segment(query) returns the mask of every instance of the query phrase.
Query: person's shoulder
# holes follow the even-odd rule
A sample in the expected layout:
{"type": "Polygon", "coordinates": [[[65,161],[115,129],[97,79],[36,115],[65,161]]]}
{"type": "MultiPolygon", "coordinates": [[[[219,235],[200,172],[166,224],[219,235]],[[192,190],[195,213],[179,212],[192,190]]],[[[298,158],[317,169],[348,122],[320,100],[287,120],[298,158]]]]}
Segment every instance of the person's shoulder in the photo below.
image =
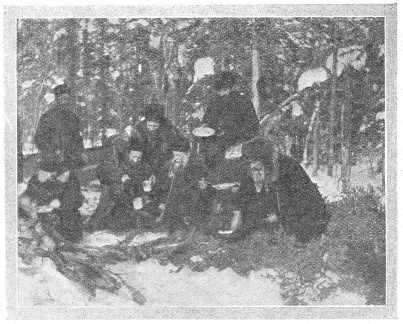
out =
{"type": "Polygon", "coordinates": [[[43,119],[51,117],[53,117],[57,112],[58,111],[56,106],[54,104],[50,104],[47,108],[47,109],[43,114],[42,112],[41,118],[43,119]]]}
{"type": "Polygon", "coordinates": [[[72,108],[62,108],[57,110],[62,114],[64,114],[78,119],[79,118],[77,114],[74,112],[72,108]]]}
{"type": "Polygon", "coordinates": [[[302,174],[306,174],[305,170],[304,169],[298,161],[293,158],[283,154],[279,154],[279,158],[278,158],[280,170],[280,175],[290,174],[294,174],[296,176],[301,176],[302,174]]]}
{"type": "Polygon", "coordinates": [[[28,194],[32,188],[36,187],[40,184],[38,173],[35,173],[29,180],[27,186],[27,190],[24,192],[28,194]]]}
{"type": "Polygon", "coordinates": [[[278,157],[279,164],[285,166],[287,166],[289,168],[293,166],[299,165],[299,163],[291,157],[280,153],[278,157]]]}
{"type": "Polygon", "coordinates": [[[144,132],[146,130],[146,126],[147,126],[146,120],[141,120],[137,122],[136,122],[134,126],[133,127],[134,130],[140,132],[144,132]]]}

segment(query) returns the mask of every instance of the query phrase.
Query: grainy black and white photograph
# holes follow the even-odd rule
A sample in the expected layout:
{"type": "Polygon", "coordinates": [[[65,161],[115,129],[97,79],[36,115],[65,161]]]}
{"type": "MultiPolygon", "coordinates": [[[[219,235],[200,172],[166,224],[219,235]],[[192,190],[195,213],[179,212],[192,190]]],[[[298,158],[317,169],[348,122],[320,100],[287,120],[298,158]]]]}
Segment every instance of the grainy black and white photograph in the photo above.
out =
{"type": "Polygon", "coordinates": [[[11,132],[15,147],[8,146],[15,176],[9,179],[16,191],[6,225],[13,224],[8,237],[16,252],[7,261],[15,264],[8,276],[15,276],[10,318],[27,318],[31,311],[38,318],[69,319],[75,311],[91,313],[85,319],[96,319],[102,311],[119,314],[120,318],[161,318],[165,309],[171,312],[167,318],[249,318],[239,312],[250,307],[258,312],[250,318],[281,318],[291,309],[312,318],[336,318],[348,307],[356,318],[367,318],[384,309],[383,318],[396,316],[396,209],[396,191],[395,121],[387,125],[387,115],[395,120],[396,103],[387,96],[396,87],[396,5],[367,5],[350,9],[346,4],[333,14],[319,6],[310,14],[301,14],[299,5],[284,8],[252,7],[249,14],[239,15],[246,7],[169,8],[133,10],[133,14],[106,7],[101,10],[53,10],[5,7],[3,13],[13,24],[15,35],[11,42],[15,82],[9,98],[17,109],[7,112],[16,128],[11,132]],[[388,66],[395,69],[385,74],[386,55],[393,55],[388,66]]]}

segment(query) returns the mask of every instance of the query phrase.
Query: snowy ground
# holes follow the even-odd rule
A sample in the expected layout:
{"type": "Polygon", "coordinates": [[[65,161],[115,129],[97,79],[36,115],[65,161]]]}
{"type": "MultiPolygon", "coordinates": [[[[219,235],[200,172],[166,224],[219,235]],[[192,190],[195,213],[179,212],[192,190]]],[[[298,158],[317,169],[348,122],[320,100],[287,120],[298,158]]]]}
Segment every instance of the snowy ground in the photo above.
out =
{"type": "MultiPolygon", "coordinates": [[[[310,167],[304,168],[314,182],[318,185],[319,190],[324,198],[326,198],[328,202],[337,201],[342,199],[341,186],[341,181],[339,181],[340,169],[341,169],[340,165],[335,165],[334,169],[335,175],[334,177],[329,177],[326,173],[326,169],[323,167],[319,170],[317,176],[312,176],[312,168],[310,167]]],[[[368,164],[362,164],[360,165],[352,166],[351,171],[350,183],[352,187],[361,187],[367,190],[370,185],[377,191],[375,192],[381,193],[382,183],[382,175],[380,174],[375,175],[368,164]]]]}
{"type": "MultiPolygon", "coordinates": [[[[151,306],[280,306],[285,305],[280,286],[282,279],[273,269],[264,269],[257,271],[252,271],[248,277],[239,276],[230,268],[220,271],[214,267],[202,272],[195,272],[188,268],[181,269],[178,273],[178,267],[171,264],[165,266],[161,265],[154,259],[149,259],[141,263],[123,262],[108,268],[118,274],[130,285],[137,288],[147,301],[144,307],[151,306]]],[[[123,294],[116,295],[98,289],[95,298],[89,296],[82,291],[79,286],[68,280],[57,271],[52,263],[45,259],[37,260],[38,264],[34,275],[25,271],[19,271],[19,306],[139,306],[123,294]]],[[[306,290],[303,298],[308,305],[365,305],[366,299],[361,295],[343,290],[339,288],[326,299],[319,301],[314,298],[316,290],[336,284],[339,279],[335,273],[329,273],[324,277],[318,280],[315,288],[306,290]]],[[[121,241],[122,237],[114,236],[107,233],[97,233],[86,238],[85,243],[96,246],[109,245],[121,241]]],[[[138,244],[140,240],[144,241],[159,238],[154,234],[133,238],[138,244]]],[[[193,261],[198,261],[196,256],[193,261]]],[[[291,272],[288,277],[293,277],[291,272]]]]}
{"type": "MultiPolygon", "coordinates": [[[[212,267],[203,272],[196,272],[185,266],[181,271],[173,264],[161,265],[156,259],[149,259],[140,263],[124,262],[109,267],[112,271],[118,274],[131,285],[139,290],[147,300],[145,306],[140,306],[136,304],[125,295],[115,295],[104,291],[98,290],[95,298],[87,295],[76,285],[57,272],[54,265],[47,259],[37,258],[35,267],[25,268],[21,263],[19,274],[19,306],[103,306],[107,305],[144,307],[151,306],[274,306],[286,305],[281,290],[282,277],[272,269],[262,269],[258,271],[253,271],[246,277],[238,275],[230,268],[221,271],[212,267]]],[[[365,305],[366,299],[360,294],[341,289],[338,285],[339,277],[334,273],[327,273],[317,279],[313,287],[305,290],[302,297],[307,305],[365,305]],[[320,300],[314,298],[318,290],[335,285],[337,287],[327,298],[320,300]]],[[[340,189],[336,180],[328,177],[320,171],[317,177],[313,179],[318,185],[323,195],[330,201],[341,199],[340,189]]],[[[84,243],[88,245],[99,246],[116,244],[123,240],[125,236],[118,236],[105,232],[100,232],[85,236],[84,243]]],[[[365,188],[370,184],[378,187],[381,179],[365,172],[366,168],[362,166],[361,170],[353,170],[352,182],[365,188]]],[[[100,194],[96,188],[86,188],[83,192],[86,199],[84,205],[81,210],[84,215],[90,215],[98,203],[100,194]]],[[[161,234],[151,233],[145,233],[139,236],[134,237],[131,244],[136,245],[161,237],[161,234]]],[[[193,256],[192,262],[202,261],[199,256],[193,256]]],[[[293,275],[291,272],[289,276],[291,281],[293,275]]]]}

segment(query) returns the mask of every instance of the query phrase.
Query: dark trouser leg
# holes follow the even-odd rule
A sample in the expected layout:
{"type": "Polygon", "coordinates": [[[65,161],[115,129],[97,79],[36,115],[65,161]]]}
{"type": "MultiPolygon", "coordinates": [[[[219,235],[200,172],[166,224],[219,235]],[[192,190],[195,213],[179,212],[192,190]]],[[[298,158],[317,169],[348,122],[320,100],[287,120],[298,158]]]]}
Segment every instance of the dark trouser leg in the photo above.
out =
{"type": "Polygon", "coordinates": [[[95,231],[99,229],[104,219],[111,213],[115,206],[115,202],[112,198],[112,193],[113,189],[112,186],[103,185],[102,188],[101,194],[98,205],[88,224],[88,228],[95,231]]]}
{"type": "Polygon", "coordinates": [[[66,239],[72,242],[77,242],[81,240],[83,234],[81,213],[77,210],[69,210],[65,211],[60,211],[60,222],[57,227],[57,231],[66,239]]]}
{"type": "Polygon", "coordinates": [[[225,142],[216,137],[206,141],[205,148],[205,162],[207,166],[210,170],[214,169],[220,164],[224,157],[227,146],[225,142]]]}

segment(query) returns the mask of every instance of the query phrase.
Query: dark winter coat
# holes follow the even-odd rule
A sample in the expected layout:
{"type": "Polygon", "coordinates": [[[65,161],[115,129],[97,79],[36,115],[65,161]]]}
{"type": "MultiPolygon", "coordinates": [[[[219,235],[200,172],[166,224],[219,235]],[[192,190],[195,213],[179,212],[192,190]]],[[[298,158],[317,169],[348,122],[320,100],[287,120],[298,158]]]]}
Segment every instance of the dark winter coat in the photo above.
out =
{"type": "Polygon", "coordinates": [[[222,97],[218,96],[213,98],[208,104],[206,111],[203,118],[202,123],[214,129],[219,138],[225,143],[226,147],[229,147],[237,142],[241,142],[249,140],[257,134],[259,127],[259,121],[256,115],[252,102],[244,95],[236,91],[232,91],[227,97],[222,97]]]}
{"type": "Polygon", "coordinates": [[[44,182],[40,182],[37,174],[31,177],[26,190],[23,195],[30,198],[32,201],[36,202],[37,206],[41,206],[48,205],[52,200],[59,199],[60,203],[60,207],[53,210],[52,214],[56,217],[55,228],[65,239],[72,241],[77,241],[81,239],[82,235],[82,221],[80,212],[78,210],[82,205],[84,201],[84,198],[81,192],[80,184],[74,173],[70,172],[69,178],[66,182],[62,182],[56,179],[54,180],[48,180],[44,182]]]}
{"type": "Polygon", "coordinates": [[[207,222],[207,218],[209,214],[213,199],[217,191],[210,185],[203,190],[198,187],[198,182],[201,178],[205,178],[205,170],[201,170],[201,164],[190,162],[185,167],[181,167],[173,176],[170,176],[171,172],[171,162],[165,163],[162,174],[165,176],[157,180],[155,191],[155,198],[158,204],[166,204],[166,208],[164,213],[164,217],[169,225],[170,232],[183,228],[194,226],[199,227],[203,227],[207,222]]]}
{"type": "Polygon", "coordinates": [[[140,121],[135,127],[132,136],[132,137],[140,142],[144,146],[143,155],[143,160],[150,165],[152,172],[157,173],[172,156],[172,145],[181,139],[181,136],[178,131],[168,120],[164,119],[161,123],[159,128],[155,132],[150,132],[147,128],[147,120],[140,121]]]}
{"type": "MultiPolygon", "coordinates": [[[[144,161],[140,161],[134,164],[129,163],[125,161],[119,161],[113,158],[105,161],[98,166],[96,172],[96,177],[101,181],[101,185],[105,185],[117,187],[118,191],[120,187],[127,189],[133,195],[141,195],[143,189],[142,182],[147,179],[150,178],[151,174],[150,167],[144,161]],[[129,180],[125,181],[124,186],[121,181],[121,180],[124,175],[129,175],[129,180]]],[[[119,195],[119,190],[116,194],[119,195]]]]}
{"type": "Polygon", "coordinates": [[[36,132],[34,140],[39,150],[45,154],[54,155],[57,150],[61,152],[60,157],[61,161],[74,163],[78,168],[81,162],[80,159],[80,154],[84,151],[83,141],[80,132],[80,121],[76,114],[67,109],[55,105],[47,111],[41,116],[36,132]]]}
{"type": "Polygon", "coordinates": [[[284,155],[279,155],[278,164],[279,168],[278,175],[278,179],[273,182],[269,183],[265,189],[264,195],[257,193],[252,177],[247,177],[241,181],[241,185],[239,189],[239,206],[242,212],[244,225],[249,229],[258,226],[260,221],[269,214],[273,213],[277,215],[282,226],[288,235],[295,234],[297,239],[304,243],[314,238],[319,237],[326,229],[329,218],[326,208],[325,202],[320,193],[316,185],[311,180],[299,163],[284,155]]]}
{"type": "Polygon", "coordinates": [[[103,163],[97,168],[96,173],[97,177],[100,181],[102,186],[102,192],[99,204],[91,219],[91,224],[98,230],[102,229],[117,230],[119,231],[137,227],[138,223],[139,211],[136,211],[133,206],[133,199],[144,196],[143,187],[143,181],[150,178],[150,168],[143,160],[133,164],[124,161],[111,158],[103,163]],[[123,183],[121,179],[126,173],[130,178],[123,183]]]}

